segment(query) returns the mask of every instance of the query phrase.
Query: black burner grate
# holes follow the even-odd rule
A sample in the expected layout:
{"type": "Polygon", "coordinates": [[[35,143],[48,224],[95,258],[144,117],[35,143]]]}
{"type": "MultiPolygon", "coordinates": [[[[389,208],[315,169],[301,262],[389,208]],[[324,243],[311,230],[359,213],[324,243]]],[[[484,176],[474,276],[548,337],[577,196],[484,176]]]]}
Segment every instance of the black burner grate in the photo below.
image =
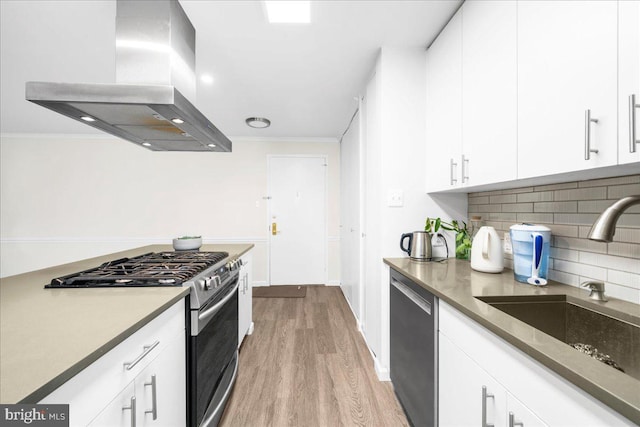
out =
{"type": "Polygon", "coordinates": [[[228,257],[228,252],[210,252],[183,251],[179,252],[171,252],[149,253],[132,258],[124,258],[108,262],[95,268],[54,279],[45,288],[60,287],[115,287],[164,286],[179,286],[186,281],[192,278],[206,269],[215,265],[228,257]]]}

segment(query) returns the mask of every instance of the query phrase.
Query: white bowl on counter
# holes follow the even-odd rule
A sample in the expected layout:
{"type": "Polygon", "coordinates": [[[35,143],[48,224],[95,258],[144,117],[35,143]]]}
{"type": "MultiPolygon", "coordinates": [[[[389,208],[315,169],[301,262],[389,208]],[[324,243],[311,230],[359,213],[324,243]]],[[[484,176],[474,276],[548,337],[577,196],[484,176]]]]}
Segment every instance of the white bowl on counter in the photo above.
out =
{"type": "Polygon", "coordinates": [[[202,237],[190,237],[188,238],[173,238],[173,246],[174,250],[179,251],[194,250],[198,250],[202,245],[202,237]]]}

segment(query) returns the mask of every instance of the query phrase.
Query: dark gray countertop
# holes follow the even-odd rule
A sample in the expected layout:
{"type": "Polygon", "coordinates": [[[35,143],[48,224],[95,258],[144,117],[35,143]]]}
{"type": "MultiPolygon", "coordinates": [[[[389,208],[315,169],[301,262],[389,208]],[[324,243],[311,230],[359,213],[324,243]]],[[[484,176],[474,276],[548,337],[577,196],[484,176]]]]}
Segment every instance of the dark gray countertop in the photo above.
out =
{"type": "Polygon", "coordinates": [[[443,263],[424,263],[411,261],[407,258],[383,259],[390,267],[408,277],[458,310],[544,365],[633,421],[640,424],[640,381],[633,378],[581,353],[562,342],[538,330],[475,298],[479,296],[560,295],[566,295],[580,300],[581,305],[596,307],[601,311],[613,310],[627,314],[631,318],[639,319],[640,315],[640,305],[614,299],[604,303],[588,299],[588,291],[550,281],[548,286],[536,287],[515,281],[511,269],[499,274],[482,273],[472,270],[468,261],[450,259],[443,263]]]}
{"type": "MultiPolygon", "coordinates": [[[[91,268],[111,260],[153,252],[173,250],[171,245],[152,245],[0,279],[0,402],[5,404],[16,403],[36,403],[101,356],[116,346],[172,305],[189,294],[189,289],[182,287],[59,289],[43,289],[44,285],[54,278],[91,268]]],[[[252,244],[241,244],[219,245],[203,245],[201,251],[227,251],[233,259],[253,248],[252,244]]]]}

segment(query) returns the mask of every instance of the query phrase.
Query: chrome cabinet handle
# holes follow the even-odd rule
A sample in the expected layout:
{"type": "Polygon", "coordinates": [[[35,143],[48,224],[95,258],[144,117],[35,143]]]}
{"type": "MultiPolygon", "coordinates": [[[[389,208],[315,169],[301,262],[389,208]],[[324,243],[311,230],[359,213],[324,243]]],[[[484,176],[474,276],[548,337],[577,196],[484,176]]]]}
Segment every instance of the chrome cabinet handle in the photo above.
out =
{"type": "Polygon", "coordinates": [[[587,109],[585,112],[585,160],[589,160],[592,152],[596,154],[600,151],[597,149],[591,149],[591,123],[598,123],[598,119],[592,118],[591,115],[591,110],[587,109]]]}
{"type": "Polygon", "coordinates": [[[457,163],[455,163],[453,158],[451,158],[450,161],[450,185],[454,185],[457,181],[457,178],[455,178],[454,169],[454,167],[457,167],[457,163]]]}
{"type": "Polygon", "coordinates": [[[487,399],[491,398],[492,400],[495,396],[494,395],[487,392],[487,388],[486,386],[482,386],[482,415],[481,426],[484,427],[494,427],[494,424],[487,423],[487,399]]]}
{"type": "Polygon", "coordinates": [[[130,406],[126,406],[122,408],[122,411],[129,410],[131,411],[130,416],[131,423],[131,427],[135,427],[136,425],[136,398],[137,397],[133,396],[130,399],[130,406]]]}
{"type": "Polygon", "coordinates": [[[509,417],[508,426],[511,427],[519,426],[524,427],[524,426],[523,422],[520,421],[516,421],[515,416],[513,412],[509,412],[509,417]]]}
{"type": "Polygon", "coordinates": [[[156,347],[161,343],[157,341],[152,344],[153,345],[147,346],[143,346],[143,353],[137,357],[134,361],[130,362],[126,362],[123,364],[125,369],[128,371],[132,369],[145,357],[156,347]]]}
{"type": "Polygon", "coordinates": [[[431,316],[432,308],[431,303],[426,300],[413,290],[405,284],[400,282],[393,278],[391,280],[391,285],[397,289],[413,302],[422,310],[427,314],[431,316]]]}
{"type": "Polygon", "coordinates": [[[636,109],[640,108],[640,104],[636,104],[635,94],[631,94],[629,97],[629,147],[630,153],[636,153],[636,144],[640,144],[640,140],[636,139],[636,109]]]}
{"type": "Polygon", "coordinates": [[[147,383],[145,381],[144,385],[145,387],[150,386],[151,386],[152,396],[152,409],[150,410],[145,410],[145,414],[147,413],[151,413],[152,415],[152,419],[155,420],[157,419],[157,393],[156,376],[154,373],[151,377],[151,382],[147,383]]]}
{"type": "Polygon", "coordinates": [[[469,159],[464,157],[466,156],[463,153],[462,158],[462,166],[461,164],[462,170],[462,181],[463,185],[464,183],[469,181],[468,171],[469,159]],[[465,167],[465,161],[467,165],[466,169],[465,167]]]}

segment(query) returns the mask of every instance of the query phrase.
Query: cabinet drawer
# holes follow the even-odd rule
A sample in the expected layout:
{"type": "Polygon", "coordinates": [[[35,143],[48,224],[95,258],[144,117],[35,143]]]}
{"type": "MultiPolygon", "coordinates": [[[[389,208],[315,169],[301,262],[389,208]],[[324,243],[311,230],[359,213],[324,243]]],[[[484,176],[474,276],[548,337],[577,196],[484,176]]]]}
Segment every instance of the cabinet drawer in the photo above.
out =
{"type": "Polygon", "coordinates": [[[167,346],[172,338],[178,333],[185,330],[185,303],[182,299],[93,363],[42,400],[40,403],[57,403],[70,405],[70,420],[72,425],[85,425],[103,409],[167,346]],[[136,364],[126,370],[125,363],[136,364]]]}

